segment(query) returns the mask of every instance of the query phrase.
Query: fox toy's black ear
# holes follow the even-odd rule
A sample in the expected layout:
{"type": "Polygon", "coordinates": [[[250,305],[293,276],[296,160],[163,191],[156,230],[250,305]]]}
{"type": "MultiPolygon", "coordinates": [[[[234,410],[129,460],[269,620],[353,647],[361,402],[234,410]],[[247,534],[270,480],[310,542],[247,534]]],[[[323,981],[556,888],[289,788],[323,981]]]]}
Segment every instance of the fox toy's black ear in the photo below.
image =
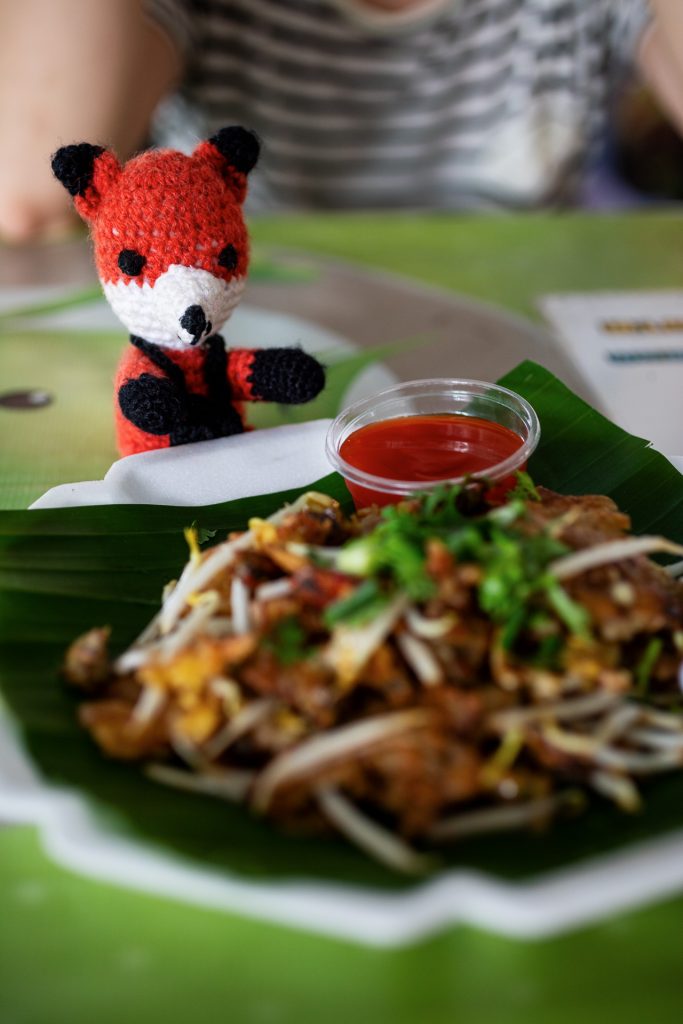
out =
{"type": "Polygon", "coordinates": [[[192,159],[209,164],[217,170],[238,204],[242,204],[245,200],[247,188],[247,176],[256,164],[260,150],[260,142],[254,133],[240,126],[230,126],[222,129],[209,139],[200,143],[192,154],[192,159]]]}
{"type": "Polygon", "coordinates": [[[255,133],[240,126],[230,126],[221,129],[207,141],[221,154],[230,167],[242,174],[248,175],[257,162],[260,150],[260,142],[255,133]]]}
{"type": "Polygon", "coordinates": [[[84,219],[92,220],[96,213],[103,195],[116,179],[121,170],[120,165],[113,153],[100,146],[87,143],[78,143],[59,148],[52,157],[51,166],[55,176],[73,197],[76,208],[84,219]]]}
{"type": "Polygon", "coordinates": [[[64,146],[57,150],[52,158],[51,164],[54,175],[68,191],[72,197],[83,196],[92,183],[95,165],[95,160],[103,151],[103,147],[84,143],[64,146]]]}

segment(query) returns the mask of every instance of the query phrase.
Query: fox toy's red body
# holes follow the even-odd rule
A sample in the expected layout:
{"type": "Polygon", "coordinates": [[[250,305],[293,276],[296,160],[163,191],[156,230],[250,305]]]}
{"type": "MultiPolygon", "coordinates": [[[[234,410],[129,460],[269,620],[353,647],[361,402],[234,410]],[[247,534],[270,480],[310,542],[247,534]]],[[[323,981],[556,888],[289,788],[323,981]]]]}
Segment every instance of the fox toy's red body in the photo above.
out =
{"type": "MultiPolygon", "coordinates": [[[[227,382],[231,392],[233,407],[244,425],[244,402],[255,400],[249,378],[255,350],[243,349],[232,349],[227,354],[227,382]]],[[[172,445],[170,435],[153,435],[141,430],[123,415],[117,401],[115,411],[117,443],[121,453],[130,454],[172,445]]],[[[188,389],[192,394],[207,396],[208,387],[205,370],[206,354],[203,348],[193,348],[186,350],[168,352],[168,356],[183,374],[188,389]]],[[[119,363],[115,380],[116,395],[127,381],[139,379],[144,373],[160,377],[165,376],[145,353],[131,345],[124,353],[119,363]]]]}
{"type": "Polygon", "coordinates": [[[296,403],[311,400],[324,385],[324,372],[315,359],[298,349],[243,349],[227,351],[218,331],[234,310],[244,289],[249,259],[249,241],[242,213],[247,176],[258,158],[258,139],[238,126],[226,128],[198,146],[190,156],[171,150],[148,151],[121,166],[112,152],[86,143],[63,147],[53,156],[53,172],[73,196],[77,211],[90,223],[98,273],[108,302],[131,333],[131,345],[122,357],[116,376],[116,418],[118,446],[122,455],[231,435],[245,430],[241,402],[259,400],[296,403]]]}

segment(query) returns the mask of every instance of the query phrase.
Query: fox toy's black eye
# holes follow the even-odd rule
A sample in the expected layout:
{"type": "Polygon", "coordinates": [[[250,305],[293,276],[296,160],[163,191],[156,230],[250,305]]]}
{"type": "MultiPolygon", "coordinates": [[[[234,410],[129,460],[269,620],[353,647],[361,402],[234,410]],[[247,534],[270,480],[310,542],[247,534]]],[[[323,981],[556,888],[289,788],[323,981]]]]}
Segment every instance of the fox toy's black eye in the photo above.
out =
{"type": "Polygon", "coordinates": [[[218,257],[218,264],[228,270],[233,270],[237,267],[238,257],[237,251],[234,245],[228,243],[221,251],[218,257]]]}
{"type": "Polygon", "coordinates": [[[140,274],[146,263],[145,257],[136,251],[129,249],[124,249],[119,253],[118,260],[118,265],[121,271],[126,274],[132,276],[136,276],[140,274]]]}

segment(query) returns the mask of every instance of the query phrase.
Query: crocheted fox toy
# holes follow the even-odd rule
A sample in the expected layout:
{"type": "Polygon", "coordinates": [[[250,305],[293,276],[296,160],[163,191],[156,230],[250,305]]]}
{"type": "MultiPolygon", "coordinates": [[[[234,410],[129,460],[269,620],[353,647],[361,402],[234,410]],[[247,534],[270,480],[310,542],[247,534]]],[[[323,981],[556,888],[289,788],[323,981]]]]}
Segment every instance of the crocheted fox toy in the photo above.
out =
{"type": "Polygon", "coordinates": [[[258,160],[259,140],[244,128],[233,125],[199,144],[190,157],[172,150],[149,150],[121,165],[111,151],[86,143],[61,147],[52,158],[52,171],[73,197],[76,210],[90,224],[97,270],[107,299],[132,336],[115,375],[118,448],[122,455],[235,434],[245,430],[242,402],[262,400],[289,404],[307,402],[324,387],[324,370],[314,358],[296,348],[227,349],[219,331],[236,306],[244,289],[249,259],[249,242],[242,213],[248,174],[258,160]]]}

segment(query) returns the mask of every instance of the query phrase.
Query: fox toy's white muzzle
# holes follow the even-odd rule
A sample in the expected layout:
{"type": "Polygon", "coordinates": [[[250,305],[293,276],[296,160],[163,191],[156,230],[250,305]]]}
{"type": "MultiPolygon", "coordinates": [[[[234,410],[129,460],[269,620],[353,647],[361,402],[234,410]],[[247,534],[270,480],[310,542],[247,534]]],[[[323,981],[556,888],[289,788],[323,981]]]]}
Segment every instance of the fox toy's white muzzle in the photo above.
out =
{"type": "Polygon", "coordinates": [[[153,284],[121,281],[103,283],[104,293],[114,311],[131,334],[141,337],[151,342],[173,348],[185,348],[198,343],[221,329],[240,300],[245,284],[245,278],[235,278],[229,283],[204,270],[172,264],[153,284]]]}

